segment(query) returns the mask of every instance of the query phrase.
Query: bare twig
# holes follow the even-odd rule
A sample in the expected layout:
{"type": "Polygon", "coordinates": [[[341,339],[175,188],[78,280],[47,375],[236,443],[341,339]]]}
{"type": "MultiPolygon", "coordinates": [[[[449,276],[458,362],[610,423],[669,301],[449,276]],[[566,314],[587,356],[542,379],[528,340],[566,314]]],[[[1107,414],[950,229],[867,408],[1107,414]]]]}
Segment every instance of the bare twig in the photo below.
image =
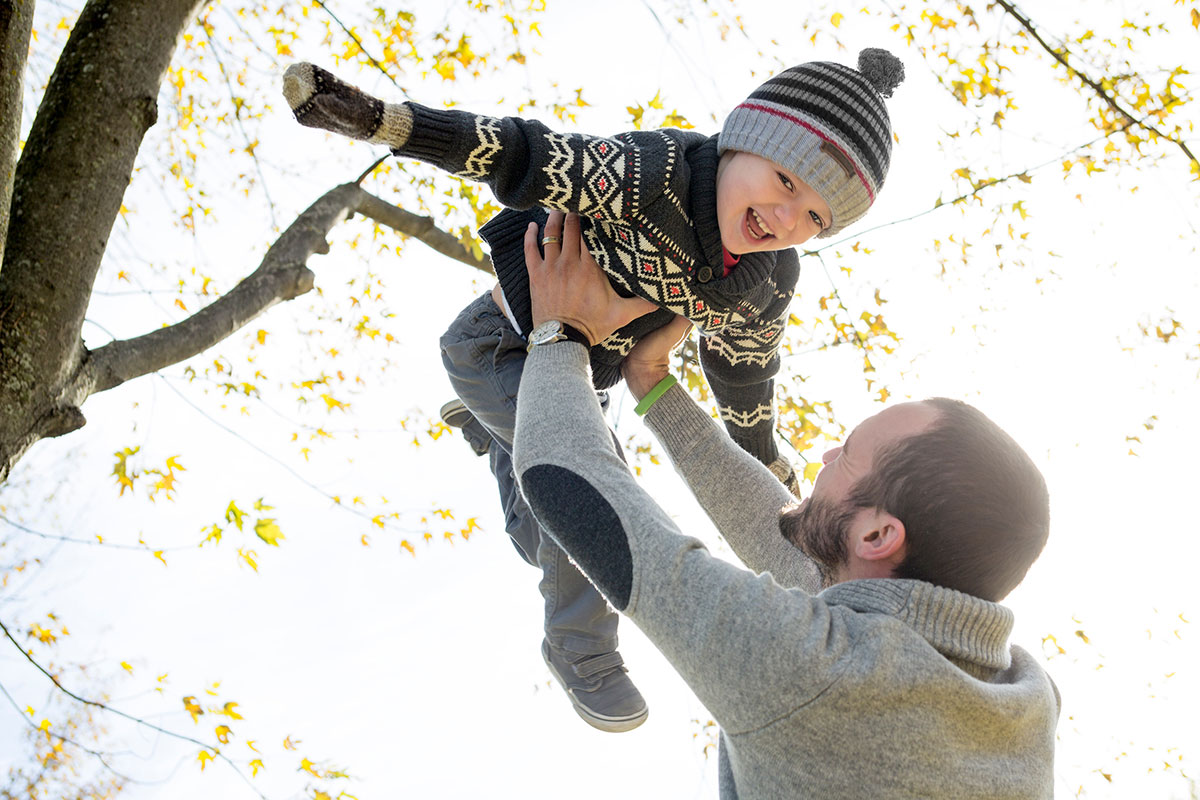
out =
{"type": "Polygon", "coordinates": [[[99,702],[79,696],[62,685],[58,679],[35,660],[32,656],[13,636],[7,627],[0,620],[0,631],[38,672],[44,675],[63,694],[81,704],[97,708],[169,737],[193,744],[214,753],[214,757],[223,761],[263,800],[269,800],[245,775],[232,760],[223,754],[219,748],[194,738],[174,732],[99,702]]]}
{"type": "Polygon", "coordinates": [[[405,97],[409,98],[407,91],[399,84],[382,63],[372,56],[360,38],[340,20],[340,18],[331,11],[323,0],[314,0],[341,28],[356,44],[362,52],[368,59],[405,97]]]}
{"type": "Polygon", "coordinates": [[[1066,69],[1069,74],[1076,77],[1111,108],[1131,124],[1135,124],[1178,146],[1192,163],[1198,161],[1184,142],[1160,131],[1154,126],[1146,123],[1146,117],[1138,119],[1119,102],[1118,98],[1108,92],[1096,81],[1081,71],[1071,66],[1068,62],[1069,51],[1065,49],[1056,49],[1044,40],[1030,19],[1019,11],[1012,2],[1005,0],[996,0],[996,4],[1002,8],[1020,24],[1042,48],[1066,69]]]}

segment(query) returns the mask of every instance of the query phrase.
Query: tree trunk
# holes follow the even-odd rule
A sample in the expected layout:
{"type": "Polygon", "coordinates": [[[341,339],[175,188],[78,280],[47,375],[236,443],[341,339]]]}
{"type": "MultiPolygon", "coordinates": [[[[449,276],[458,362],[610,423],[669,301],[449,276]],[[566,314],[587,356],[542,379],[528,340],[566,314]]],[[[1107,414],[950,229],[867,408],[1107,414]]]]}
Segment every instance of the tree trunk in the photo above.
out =
{"type": "MultiPolygon", "coordinates": [[[[80,332],[91,291],[144,134],[157,118],[156,97],[179,36],[203,0],[91,0],[84,8],[57,63],[15,170],[0,287],[0,453],[22,453],[39,437],[66,432],[82,425],[82,415],[62,394],[84,358],[80,332]]],[[[32,0],[15,0],[22,5],[9,20],[32,15],[32,0]]],[[[0,481],[6,476],[13,460],[0,457],[0,481]]],[[[11,61],[6,42],[5,65],[11,61]]]]}
{"type": "Polygon", "coordinates": [[[0,0],[0,271],[3,266],[6,234],[8,226],[15,166],[18,154],[23,101],[23,75],[29,47],[33,14],[34,0],[0,0]]]}

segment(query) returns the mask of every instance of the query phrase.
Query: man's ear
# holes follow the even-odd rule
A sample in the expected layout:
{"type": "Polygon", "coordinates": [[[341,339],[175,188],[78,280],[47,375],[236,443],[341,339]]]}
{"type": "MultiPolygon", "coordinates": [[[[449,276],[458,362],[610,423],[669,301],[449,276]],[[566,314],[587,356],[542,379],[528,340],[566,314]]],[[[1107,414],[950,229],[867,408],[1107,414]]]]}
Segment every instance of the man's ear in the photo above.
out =
{"type": "Polygon", "coordinates": [[[855,556],[863,561],[881,566],[886,566],[889,570],[902,562],[906,552],[906,530],[903,522],[893,515],[881,510],[865,510],[855,519],[850,543],[855,556]]]}

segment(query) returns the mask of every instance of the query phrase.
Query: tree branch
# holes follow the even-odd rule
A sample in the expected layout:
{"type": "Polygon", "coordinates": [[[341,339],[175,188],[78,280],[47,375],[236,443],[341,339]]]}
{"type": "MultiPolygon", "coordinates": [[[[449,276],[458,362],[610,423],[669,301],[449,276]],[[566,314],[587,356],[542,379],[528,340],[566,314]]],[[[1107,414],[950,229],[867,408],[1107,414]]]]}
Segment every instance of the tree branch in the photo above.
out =
{"type": "Polygon", "coordinates": [[[1082,83],[1088,87],[1113,110],[1131,124],[1135,124],[1178,146],[1192,163],[1198,161],[1184,142],[1160,131],[1156,127],[1145,122],[1148,117],[1144,117],[1140,120],[1122,106],[1117,97],[1104,90],[1101,85],[1081,71],[1068,64],[1068,51],[1054,48],[1044,40],[1029,18],[1022,14],[1013,3],[1003,0],[996,0],[996,4],[1002,8],[1020,24],[1042,48],[1064,67],[1070,75],[1076,76],[1082,83]]]}
{"type": "Polygon", "coordinates": [[[425,243],[436,251],[482,271],[491,272],[488,258],[475,259],[457,238],[435,226],[431,218],[418,216],[385,202],[352,182],[331,189],[304,211],[270,248],[258,268],[227,294],[184,321],[129,340],[113,342],[88,354],[71,395],[77,405],[92,394],[110,389],[129,380],[183,361],[213,346],[280,301],[289,300],[312,289],[314,276],[305,263],[312,254],[329,252],[326,237],[333,227],[355,211],[425,243]]]}
{"type": "Polygon", "coordinates": [[[194,738],[171,731],[97,701],[87,699],[72,692],[62,685],[59,680],[34,659],[30,653],[15,639],[7,627],[0,620],[0,631],[38,672],[45,676],[63,694],[81,704],[91,706],[115,715],[170,737],[194,744],[214,753],[215,757],[223,761],[263,800],[267,800],[266,796],[256,788],[234,762],[224,755],[219,748],[194,738]]]}
{"type": "Polygon", "coordinates": [[[408,212],[361,189],[359,203],[354,210],[363,215],[406,235],[416,238],[437,252],[488,274],[495,275],[490,259],[485,255],[476,258],[457,237],[437,227],[433,219],[408,212]]]}
{"type": "Polygon", "coordinates": [[[19,150],[19,140],[23,103],[23,79],[32,27],[33,3],[19,0],[0,0],[0,272],[3,267],[5,244],[8,227],[15,167],[19,150]]]}

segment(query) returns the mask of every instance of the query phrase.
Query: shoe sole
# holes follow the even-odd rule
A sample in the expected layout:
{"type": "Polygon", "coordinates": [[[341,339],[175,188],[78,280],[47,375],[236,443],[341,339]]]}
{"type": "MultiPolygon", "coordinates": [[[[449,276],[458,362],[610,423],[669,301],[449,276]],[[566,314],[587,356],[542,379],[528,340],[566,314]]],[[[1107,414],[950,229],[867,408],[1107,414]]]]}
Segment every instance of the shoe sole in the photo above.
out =
{"type": "Polygon", "coordinates": [[[624,732],[635,729],[646,721],[649,711],[647,706],[639,714],[622,717],[614,717],[600,714],[593,711],[580,702],[572,689],[568,686],[543,650],[543,659],[553,676],[560,684],[569,698],[576,713],[589,725],[604,732],[624,732]]]}
{"type": "Polygon", "coordinates": [[[446,425],[456,428],[460,428],[470,419],[471,415],[469,411],[461,401],[456,399],[445,403],[439,410],[439,416],[446,425]]]}

